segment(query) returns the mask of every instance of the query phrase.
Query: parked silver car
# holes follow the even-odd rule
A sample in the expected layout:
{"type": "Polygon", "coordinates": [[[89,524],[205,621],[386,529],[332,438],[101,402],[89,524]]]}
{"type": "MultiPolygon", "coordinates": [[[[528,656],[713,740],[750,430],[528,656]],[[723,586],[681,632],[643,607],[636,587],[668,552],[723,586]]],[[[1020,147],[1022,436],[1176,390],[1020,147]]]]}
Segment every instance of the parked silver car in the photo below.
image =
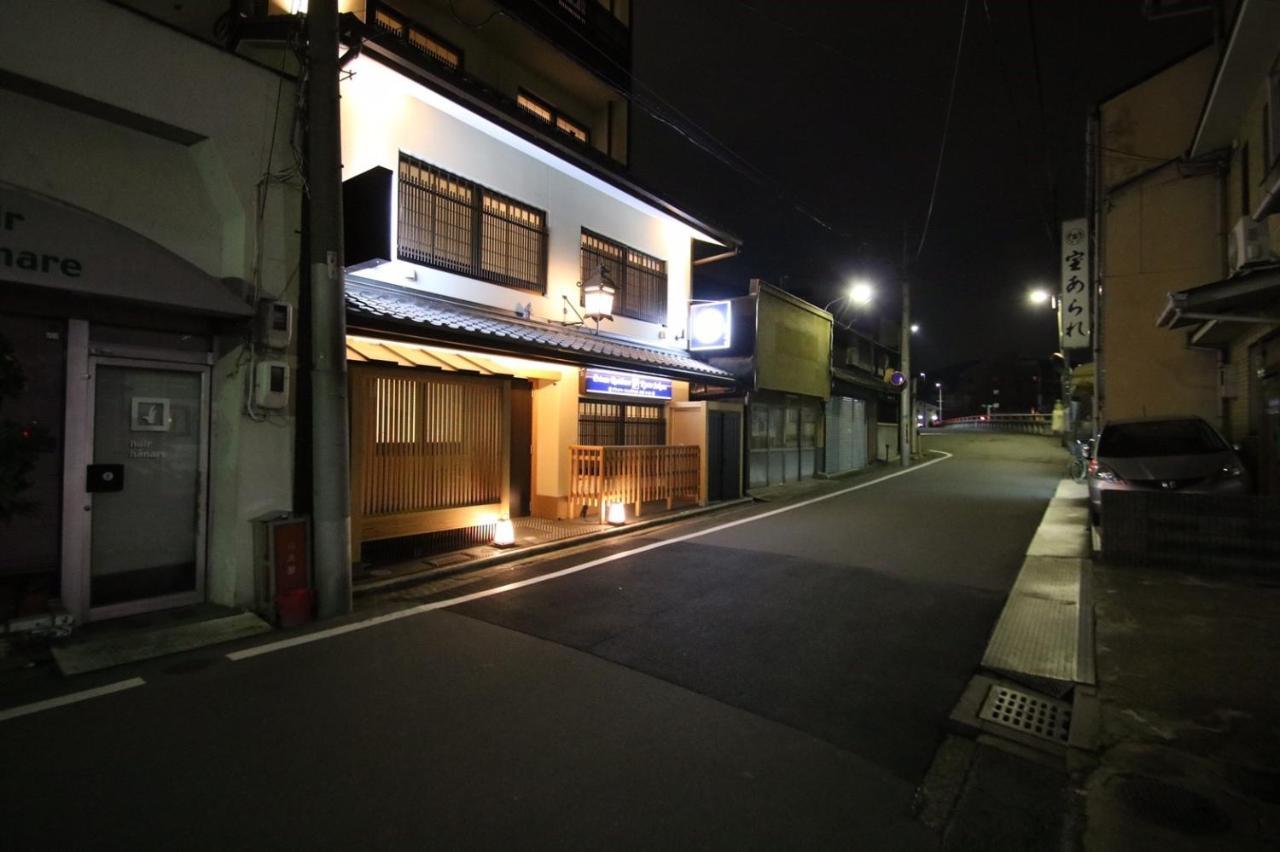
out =
{"type": "Polygon", "coordinates": [[[1199,493],[1249,493],[1251,486],[1243,463],[1231,446],[1212,426],[1201,418],[1187,416],[1147,418],[1113,421],[1105,425],[1096,443],[1087,474],[1091,514],[1095,523],[1101,523],[1102,493],[1109,490],[1140,490],[1199,493]]]}

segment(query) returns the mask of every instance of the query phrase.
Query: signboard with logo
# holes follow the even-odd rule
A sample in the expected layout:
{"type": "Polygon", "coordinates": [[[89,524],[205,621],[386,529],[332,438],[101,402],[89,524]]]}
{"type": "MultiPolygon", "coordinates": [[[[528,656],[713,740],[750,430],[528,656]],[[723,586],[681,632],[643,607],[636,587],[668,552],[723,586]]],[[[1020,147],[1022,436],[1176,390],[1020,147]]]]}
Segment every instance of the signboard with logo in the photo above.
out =
{"type": "Polygon", "coordinates": [[[1062,345],[1065,349],[1089,348],[1091,341],[1091,297],[1088,235],[1086,219],[1080,218],[1063,222],[1061,249],[1062,295],[1060,306],[1060,321],[1062,345]]]}
{"type": "Polygon", "coordinates": [[[588,393],[662,400],[670,400],[672,396],[672,381],[664,378],[592,368],[587,368],[583,375],[583,392],[588,393]]]}
{"type": "Polygon", "coordinates": [[[732,317],[730,301],[717,301],[715,302],[694,303],[690,306],[689,325],[689,351],[710,351],[726,349],[731,346],[732,317]]]}

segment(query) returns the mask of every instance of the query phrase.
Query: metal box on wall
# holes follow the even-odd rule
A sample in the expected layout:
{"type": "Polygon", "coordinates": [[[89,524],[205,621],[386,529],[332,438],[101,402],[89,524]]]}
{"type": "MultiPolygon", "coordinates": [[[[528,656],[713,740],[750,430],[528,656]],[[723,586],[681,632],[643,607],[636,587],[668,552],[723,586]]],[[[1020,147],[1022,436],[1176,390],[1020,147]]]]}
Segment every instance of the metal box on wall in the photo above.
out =
{"type": "Polygon", "coordinates": [[[275,621],[285,621],[280,603],[282,599],[292,600],[311,597],[311,563],[309,517],[282,513],[271,513],[254,520],[254,550],[257,567],[258,609],[259,613],[275,621]]]}

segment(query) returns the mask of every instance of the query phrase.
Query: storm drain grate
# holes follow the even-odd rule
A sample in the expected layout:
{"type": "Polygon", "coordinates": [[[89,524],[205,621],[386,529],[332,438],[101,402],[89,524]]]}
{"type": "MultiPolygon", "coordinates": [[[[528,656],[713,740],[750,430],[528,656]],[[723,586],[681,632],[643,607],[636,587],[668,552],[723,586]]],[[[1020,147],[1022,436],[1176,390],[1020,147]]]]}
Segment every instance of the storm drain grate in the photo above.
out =
{"type": "Polygon", "coordinates": [[[1068,741],[1071,718],[1071,708],[1068,703],[996,684],[991,686],[980,713],[981,719],[1053,742],[1064,744],[1068,741]]]}

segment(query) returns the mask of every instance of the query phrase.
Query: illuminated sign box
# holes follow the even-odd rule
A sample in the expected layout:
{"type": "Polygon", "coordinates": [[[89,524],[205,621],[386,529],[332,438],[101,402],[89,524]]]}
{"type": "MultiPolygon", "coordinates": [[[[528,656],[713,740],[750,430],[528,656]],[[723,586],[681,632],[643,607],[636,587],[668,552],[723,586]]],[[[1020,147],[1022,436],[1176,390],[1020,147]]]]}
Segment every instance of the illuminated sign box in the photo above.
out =
{"type": "Polygon", "coordinates": [[[729,348],[731,344],[731,303],[726,301],[691,304],[689,316],[689,351],[709,351],[729,348]]]}
{"type": "Polygon", "coordinates": [[[672,381],[668,379],[597,369],[585,369],[584,374],[584,392],[617,396],[624,396],[668,400],[672,399],[672,381]]]}

